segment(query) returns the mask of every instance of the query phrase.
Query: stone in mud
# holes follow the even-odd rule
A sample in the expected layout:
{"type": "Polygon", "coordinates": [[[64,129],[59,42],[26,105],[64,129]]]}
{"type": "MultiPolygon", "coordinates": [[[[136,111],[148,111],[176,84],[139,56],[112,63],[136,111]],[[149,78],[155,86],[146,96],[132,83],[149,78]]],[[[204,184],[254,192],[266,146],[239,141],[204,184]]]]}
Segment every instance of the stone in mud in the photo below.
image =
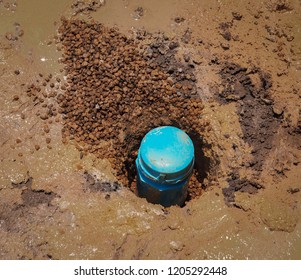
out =
{"type": "Polygon", "coordinates": [[[171,241],[170,244],[170,249],[175,253],[183,250],[184,246],[184,244],[180,241],[171,241]]]}
{"type": "Polygon", "coordinates": [[[241,192],[236,192],[235,195],[235,201],[233,205],[236,207],[245,211],[249,211],[253,209],[254,207],[254,202],[253,202],[251,197],[250,194],[241,192]]]}
{"type": "Polygon", "coordinates": [[[272,0],[268,2],[267,3],[267,8],[272,12],[281,12],[279,13],[287,12],[293,10],[293,8],[291,4],[288,0],[272,0]]]}
{"type": "Polygon", "coordinates": [[[225,40],[230,41],[232,38],[231,32],[229,31],[225,31],[221,33],[221,34],[225,40]]]}
{"type": "Polygon", "coordinates": [[[221,31],[220,32],[220,33],[225,40],[230,41],[232,39],[232,35],[229,29],[230,29],[231,26],[232,28],[232,23],[230,22],[223,22],[219,24],[219,27],[221,31]]]}
{"type": "Polygon", "coordinates": [[[300,188],[294,188],[292,187],[288,189],[287,192],[291,194],[294,194],[300,192],[300,188]]]}
{"type": "Polygon", "coordinates": [[[178,46],[179,48],[179,43],[177,42],[172,42],[174,41],[170,42],[169,47],[171,50],[176,49],[178,46]]]}
{"type": "Polygon", "coordinates": [[[203,61],[202,58],[195,56],[192,61],[194,61],[192,62],[196,65],[201,65],[203,61]]]}
{"type": "Polygon", "coordinates": [[[226,43],[221,43],[221,47],[225,50],[229,50],[230,48],[230,44],[226,43]]]}
{"type": "Polygon", "coordinates": [[[238,21],[242,19],[243,16],[238,12],[232,12],[233,19],[238,20],[238,21]]]}
{"type": "Polygon", "coordinates": [[[144,11],[143,7],[140,6],[136,8],[134,12],[133,17],[136,21],[137,20],[144,16],[144,11]]]}
{"type": "Polygon", "coordinates": [[[173,20],[178,24],[179,24],[185,21],[185,18],[181,17],[177,17],[173,20]]]}
{"type": "Polygon", "coordinates": [[[100,0],[96,1],[90,0],[76,0],[71,6],[74,12],[74,15],[76,15],[80,13],[82,13],[86,14],[92,11],[98,11],[96,10],[105,4],[105,0],[100,0]]]}
{"type": "Polygon", "coordinates": [[[87,172],[85,172],[84,175],[84,177],[86,181],[83,188],[88,189],[93,192],[113,192],[118,190],[121,188],[119,184],[116,182],[111,182],[101,181],[92,175],[87,172]]]}
{"type": "Polygon", "coordinates": [[[272,110],[273,108],[273,113],[277,116],[281,116],[283,113],[283,107],[281,105],[277,104],[275,104],[274,106],[273,104],[272,110]]]}
{"type": "Polygon", "coordinates": [[[20,182],[16,183],[12,182],[11,184],[13,188],[31,188],[33,179],[32,177],[29,177],[24,180],[20,182]]]}
{"type": "Polygon", "coordinates": [[[24,34],[24,30],[21,30],[17,31],[17,33],[18,37],[22,37],[24,34]]]}
{"type": "Polygon", "coordinates": [[[191,58],[189,53],[185,53],[183,56],[184,61],[188,63],[190,61],[190,57],[191,58]]]}
{"type": "Polygon", "coordinates": [[[19,96],[18,95],[14,95],[13,97],[13,101],[18,101],[19,100],[19,96]]]}
{"type": "Polygon", "coordinates": [[[188,44],[190,42],[192,34],[192,32],[189,28],[184,32],[184,36],[183,34],[181,41],[182,40],[183,43],[188,44]]]}
{"type": "Polygon", "coordinates": [[[266,226],[272,231],[282,231],[289,232],[293,232],[299,219],[299,215],[297,206],[292,206],[287,203],[281,201],[267,200],[262,203],[260,211],[260,215],[261,219],[266,226]]]}
{"type": "Polygon", "coordinates": [[[11,33],[12,32],[8,32],[5,34],[5,38],[10,41],[13,41],[18,40],[18,37],[11,33]]]}

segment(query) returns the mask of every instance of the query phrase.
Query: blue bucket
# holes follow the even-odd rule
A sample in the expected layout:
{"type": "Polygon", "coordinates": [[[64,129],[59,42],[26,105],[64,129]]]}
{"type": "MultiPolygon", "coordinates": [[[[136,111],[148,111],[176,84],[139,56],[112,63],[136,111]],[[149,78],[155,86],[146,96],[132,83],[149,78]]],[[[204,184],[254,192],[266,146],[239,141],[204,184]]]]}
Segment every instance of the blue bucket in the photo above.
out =
{"type": "Polygon", "coordinates": [[[183,205],[187,197],[188,182],[192,172],[194,164],[194,147],[192,141],[185,132],[175,127],[169,126],[164,126],[153,129],[146,134],[141,143],[136,161],[137,175],[137,185],[138,195],[147,199],[147,201],[156,204],[160,204],[166,207],[173,205],[183,205]]]}

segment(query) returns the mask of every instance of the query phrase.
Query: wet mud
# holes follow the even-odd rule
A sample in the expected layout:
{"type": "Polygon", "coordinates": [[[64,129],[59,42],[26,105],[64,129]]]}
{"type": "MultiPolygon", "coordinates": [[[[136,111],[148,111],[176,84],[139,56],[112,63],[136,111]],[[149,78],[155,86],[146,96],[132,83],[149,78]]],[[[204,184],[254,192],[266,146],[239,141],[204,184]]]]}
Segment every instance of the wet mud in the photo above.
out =
{"type": "Polygon", "coordinates": [[[247,192],[251,194],[255,193],[263,187],[257,182],[262,170],[265,160],[273,146],[273,139],[278,130],[283,112],[282,108],[273,107],[273,101],[268,91],[272,86],[271,78],[260,70],[254,67],[244,68],[236,64],[232,64],[226,63],[221,70],[220,74],[224,84],[224,89],[218,94],[217,99],[223,103],[235,102],[243,134],[243,140],[251,146],[251,151],[252,159],[241,164],[252,170],[253,180],[241,179],[237,171],[234,170],[229,179],[229,187],[224,189],[223,192],[227,203],[234,202],[234,192],[238,191],[247,192]],[[255,77],[257,79],[258,85],[254,84],[255,77]]]}
{"type": "Polygon", "coordinates": [[[270,0],[247,3],[240,1],[221,2],[185,0],[151,1],[55,1],[56,5],[34,0],[28,1],[0,0],[0,66],[0,259],[300,259],[301,210],[300,206],[301,114],[300,102],[301,94],[300,85],[301,33],[297,27],[301,22],[299,1],[270,0]],[[162,125],[174,125],[186,131],[194,142],[196,162],[193,175],[189,184],[189,196],[184,207],[164,207],[152,204],[136,196],[135,185],[136,172],[134,163],[141,140],[150,129],[162,125]],[[28,18],[34,12],[34,8],[39,9],[39,16],[28,18]]]}

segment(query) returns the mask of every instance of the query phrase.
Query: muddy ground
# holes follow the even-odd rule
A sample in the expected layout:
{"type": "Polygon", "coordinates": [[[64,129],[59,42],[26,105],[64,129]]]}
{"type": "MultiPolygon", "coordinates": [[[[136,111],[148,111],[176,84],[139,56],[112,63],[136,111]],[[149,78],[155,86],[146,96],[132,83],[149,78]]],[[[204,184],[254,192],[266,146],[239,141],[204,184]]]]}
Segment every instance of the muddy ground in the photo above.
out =
{"type": "Polygon", "coordinates": [[[100,1],[36,1],[1,0],[0,5],[0,161],[0,259],[301,259],[301,166],[301,4],[300,0],[228,1],[167,0],[163,1],[114,0],[100,1]],[[139,142],[148,129],[163,124],[177,125],[189,133],[195,143],[197,161],[190,187],[190,195],[184,207],[165,208],[148,203],[135,195],[135,172],[133,165],[139,142]],[[86,27],[92,27],[96,40],[79,42],[86,27]],[[68,26],[79,22],[80,27],[68,31],[68,26]],[[104,52],[97,48],[103,41],[107,41],[104,52]],[[110,58],[105,54],[112,49],[116,52],[110,58]],[[106,60],[105,67],[100,66],[100,60],[106,60]],[[112,39],[105,39],[112,32],[112,39]],[[121,68],[112,71],[112,66],[121,68]]]}

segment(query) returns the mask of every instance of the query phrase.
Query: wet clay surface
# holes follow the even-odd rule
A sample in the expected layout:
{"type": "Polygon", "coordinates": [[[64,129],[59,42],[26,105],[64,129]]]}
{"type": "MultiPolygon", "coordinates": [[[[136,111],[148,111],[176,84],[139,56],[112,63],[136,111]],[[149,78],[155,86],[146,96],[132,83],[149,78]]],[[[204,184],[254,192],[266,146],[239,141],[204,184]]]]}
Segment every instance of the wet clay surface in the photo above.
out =
{"type": "Polygon", "coordinates": [[[267,74],[262,73],[257,69],[249,69],[241,67],[239,65],[227,63],[222,69],[220,74],[224,83],[225,87],[219,94],[220,102],[225,103],[233,102],[237,103],[237,111],[243,134],[243,140],[251,146],[252,159],[242,163],[242,166],[245,166],[251,170],[253,176],[252,181],[241,179],[236,169],[229,177],[229,188],[222,189],[227,203],[234,202],[234,192],[238,191],[247,192],[251,194],[255,193],[263,187],[255,180],[259,178],[266,158],[272,148],[273,138],[278,128],[283,111],[280,108],[278,112],[274,106],[269,93],[269,89],[272,85],[270,78],[267,74]],[[256,76],[259,83],[256,88],[250,76],[256,76]]]}
{"type": "Polygon", "coordinates": [[[254,1],[250,4],[240,1],[219,2],[186,0],[150,1],[51,1],[0,1],[0,197],[0,259],[301,259],[300,187],[301,129],[300,85],[301,35],[299,30],[301,9],[300,1],[254,1]],[[190,185],[190,196],[184,207],[165,208],[151,204],[135,195],[135,175],[134,162],[141,139],[150,128],[169,123],[182,128],[192,137],[196,150],[196,165],[190,185]]]}

